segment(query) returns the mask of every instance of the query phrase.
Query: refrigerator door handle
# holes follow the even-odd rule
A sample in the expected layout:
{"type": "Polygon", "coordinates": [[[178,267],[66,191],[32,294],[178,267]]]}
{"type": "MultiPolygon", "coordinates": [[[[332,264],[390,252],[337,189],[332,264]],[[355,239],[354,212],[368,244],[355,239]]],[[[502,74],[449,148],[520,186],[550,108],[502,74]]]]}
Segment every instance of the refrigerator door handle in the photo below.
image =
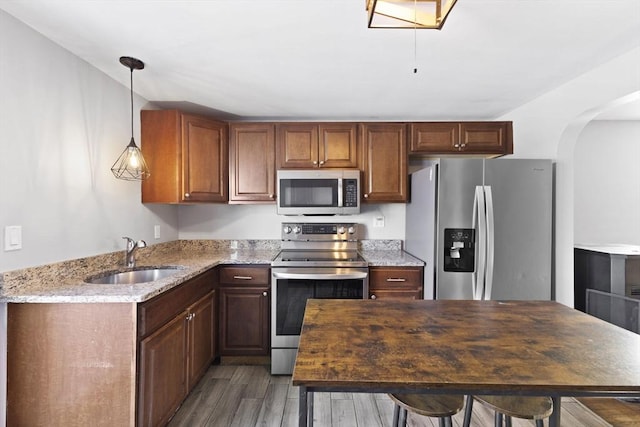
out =
{"type": "Polygon", "coordinates": [[[482,186],[476,186],[473,209],[472,228],[477,229],[476,256],[476,266],[475,271],[472,276],[473,299],[480,300],[484,299],[485,285],[486,241],[486,228],[485,201],[484,192],[482,186]]]}
{"type": "Polygon", "coordinates": [[[492,194],[492,190],[490,186],[485,186],[484,188],[486,207],[486,224],[487,222],[486,233],[487,244],[486,247],[486,273],[484,297],[485,300],[490,300],[492,291],[494,263],[495,241],[494,230],[495,232],[494,221],[494,214],[492,194]]]}

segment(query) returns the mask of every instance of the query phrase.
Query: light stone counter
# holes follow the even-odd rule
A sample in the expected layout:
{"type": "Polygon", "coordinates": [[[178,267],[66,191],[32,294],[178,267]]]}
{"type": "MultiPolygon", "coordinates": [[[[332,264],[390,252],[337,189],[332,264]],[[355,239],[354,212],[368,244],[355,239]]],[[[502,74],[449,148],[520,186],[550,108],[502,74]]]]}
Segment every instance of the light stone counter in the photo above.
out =
{"type": "MultiPolygon", "coordinates": [[[[279,252],[281,244],[280,240],[180,240],[151,246],[141,249],[136,253],[137,267],[177,266],[175,274],[160,280],[130,285],[92,284],[84,282],[84,278],[112,271],[127,271],[123,266],[124,251],[67,261],[36,267],[0,273],[0,303],[95,303],[142,302],[154,297],[220,264],[258,264],[269,265],[279,252]]],[[[370,266],[424,266],[423,262],[401,250],[401,240],[365,240],[360,242],[359,252],[370,266]]]]}
{"type": "Polygon", "coordinates": [[[164,279],[131,285],[90,284],[83,281],[86,277],[114,270],[124,271],[123,263],[124,251],[52,264],[26,269],[0,273],[0,303],[67,303],[142,302],[162,293],[207,270],[221,264],[262,264],[269,265],[280,249],[280,241],[232,241],[188,240],[170,242],[141,249],[136,253],[137,267],[152,266],[176,266],[181,267],[172,275],[164,279]]]}
{"type": "Polygon", "coordinates": [[[402,242],[399,240],[362,240],[359,246],[359,252],[363,258],[367,261],[369,266],[424,266],[425,263],[419,259],[412,256],[402,250],[402,242]]]}

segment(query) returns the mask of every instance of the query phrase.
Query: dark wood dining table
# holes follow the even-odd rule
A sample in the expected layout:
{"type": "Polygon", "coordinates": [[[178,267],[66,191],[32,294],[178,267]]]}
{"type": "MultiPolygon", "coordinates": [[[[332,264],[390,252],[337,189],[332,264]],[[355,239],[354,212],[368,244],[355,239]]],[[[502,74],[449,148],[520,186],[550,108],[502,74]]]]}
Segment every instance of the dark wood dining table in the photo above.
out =
{"type": "Polygon", "coordinates": [[[559,303],[547,301],[402,300],[363,300],[309,299],[306,306],[298,351],[292,377],[292,384],[299,387],[299,426],[313,425],[313,392],[427,393],[443,394],[551,396],[555,407],[549,421],[551,427],[560,427],[560,398],[564,396],[640,396],[640,336],[559,303]]]}

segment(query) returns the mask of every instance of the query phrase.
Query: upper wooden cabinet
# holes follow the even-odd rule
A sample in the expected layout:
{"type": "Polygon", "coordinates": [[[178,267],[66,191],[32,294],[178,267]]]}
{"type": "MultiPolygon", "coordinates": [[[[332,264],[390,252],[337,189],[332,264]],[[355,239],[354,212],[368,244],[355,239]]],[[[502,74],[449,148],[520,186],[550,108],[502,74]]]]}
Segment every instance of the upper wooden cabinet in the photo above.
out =
{"type": "Polygon", "coordinates": [[[408,180],[407,169],[407,152],[406,123],[366,123],[360,125],[363,158],[362,162],[364,174],[361,186],[364,200],[368,202],[407,202],[407,184],[408,180]]]}
{"type": "Polygon", "coordinates": [[[358,158],[357,125],[353,123],[281,123],[276,126],[277,150],[277,159],[276,163],[278,169],[306,169],[318,167],[327,168],[358,168],[358,158]]]}
{"type": "Polygon", "coordinates": [[[512,122],[425,122],[411,124],[410,147],[410,152],[414,154],[439,155],[458,154],[481,155],[491,157],[496,157],[513,153],[512,128],[512,122]]]}
{"type": "Polygon", "coordinates": [[[275,125],[271,123],[232,123],[230,127],[229,165],[230,171],[230,188],[229,203],[239,203],[274,202],[276,194],[275,171],[275,125]]]}
{"type": "Polygon", "coordinates": [[[142,182],[142,203],[182,203],[205,202],[226,202],[228,198],[228,147],[227,124],[204,117],[182,113],[176,110],[142,110],[141,118],[142,151],[150,170],[151,176],[142,182]]]}

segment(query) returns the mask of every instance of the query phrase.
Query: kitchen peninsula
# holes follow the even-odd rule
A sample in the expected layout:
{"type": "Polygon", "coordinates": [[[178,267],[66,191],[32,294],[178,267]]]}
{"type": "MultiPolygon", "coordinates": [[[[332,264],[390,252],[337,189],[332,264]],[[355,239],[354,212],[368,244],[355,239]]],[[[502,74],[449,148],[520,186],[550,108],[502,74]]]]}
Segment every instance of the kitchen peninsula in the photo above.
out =
{"type": "MultiPolygon", "coordinates": [[[[208,366],[219,353],[219,326],[222,322],[217,302],[221,299],[217,266],[237,266],[249,271],[266,270],[280,249],[280,240],[232,241],[184,240],[151,246],[138,251],[138,266],[179,266],[171,276],[152,282],[129,285],[88,284],[83,279],[103,272],[122,269],[123,251],[1,274],[0,302],[8,303],[8,389],[7,420],[9,424],[32,425],[52,424],[59,425],[154,425],[168,420],[208,366]],[[174,395],[148,397],[155,390],[175,390],[174,395]],[[159,371],[170,374],[168,381],[152,374],[159,371]]],[[[421,267],[423,263],[400,250],[400,241],[364,242],[360,252],[372,267],[421,267]]]]}

